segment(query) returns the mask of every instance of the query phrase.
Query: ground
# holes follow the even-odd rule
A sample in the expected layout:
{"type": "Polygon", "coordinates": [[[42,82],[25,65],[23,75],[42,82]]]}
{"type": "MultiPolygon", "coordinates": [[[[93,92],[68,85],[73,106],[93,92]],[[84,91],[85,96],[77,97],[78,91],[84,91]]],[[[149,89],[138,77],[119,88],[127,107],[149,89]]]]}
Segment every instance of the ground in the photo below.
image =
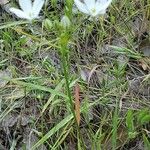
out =
{"type": "Polygon", "coordinates": [[[13,6],[18,7],[18,1],[0,1],[0,103],[0,150],[5,150],[9,149],[14,150],[31,150],[35,149],[40,150],[66,149],[101,150],[149,150],[150,148],[150,35],[150,0],[135,0],[113,1],[105,15],[101,15],[96,18],[92,18],[78,11],[73,4],[71,0],[61,1],[47,1],[40,13],[40,18],[31,22],[18,18],[13,14],[9,12],[9,8],[13,6]],[[70,20],[70,26],[62,26],[61,19],[65,13],[70,20]]]}

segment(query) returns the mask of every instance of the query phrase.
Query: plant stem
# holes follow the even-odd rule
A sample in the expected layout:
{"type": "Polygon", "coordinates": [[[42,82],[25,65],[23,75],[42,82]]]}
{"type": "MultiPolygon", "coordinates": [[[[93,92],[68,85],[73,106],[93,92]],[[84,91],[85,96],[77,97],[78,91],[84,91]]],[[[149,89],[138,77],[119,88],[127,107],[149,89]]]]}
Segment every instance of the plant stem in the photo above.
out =
{"type": "Polygon", "coordinates": [[[69,77],[69,71],[68,60],[67,62],[68,58],[68,52],[65,50],[67,50],[67,46],[65,47],[66,46],[62,46],[61,53],[62,51],[62,61],[64,73],[64,75],[66,82],[67,95],[68,95],[70,107],[76,123],[74,124],[76,124],[77,134],[78,144],[80,144],[80,140],[78,139],[81,139],[82,146],[85,148],[85,146],[83,140],[83,139],[80,133],[80,129],[77,121],[76,115],[74,109],[74,104],[72,98],[70,89],[69,84],[69,79],[68,81],[69,77]]]}
{"type": "Polygon", "coordinates": [[[66,81],[66,85],[67,93],[69,100],[71,110],[75,118],[74,105],[72,99],[71,92],[69,86],[69,80],[68,82],[69,76],[69,71],[67,63],[68,54],[66,52],[66,48],[64,47],[62,47],[62,60],[63,66],[64,76],[66,81]]]}

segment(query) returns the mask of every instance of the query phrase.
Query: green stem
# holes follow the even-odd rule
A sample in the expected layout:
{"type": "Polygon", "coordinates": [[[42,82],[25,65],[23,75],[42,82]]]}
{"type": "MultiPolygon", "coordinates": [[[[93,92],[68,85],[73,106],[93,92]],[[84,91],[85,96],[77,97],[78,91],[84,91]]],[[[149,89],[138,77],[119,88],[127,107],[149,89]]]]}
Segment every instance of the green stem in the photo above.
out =
{"type": "MultiPolygon", "coordinates": [[[[82,144],[84,145],[81,145],[85,148],[84,144],[83,139],[80,133],[80,128],[79,128],[77,120],[74,109],[74,104],[72,98],[70,89],[69,84],[69,80],[68,82],[69,76],[69,68],[67,64],[68,64],[67,57],[68,59],[68,52],[66,52],[67,48],[68,47],[63,46],[65,47],[62,47],[61,51],[62,53],[62,61],[63,65],[64,75],[66,82],[67,96],[68,94],[69,99],[70,107],[76,123],[77,133],[78,140],[79,139],[81,139],[82,144]]],[[[79,142],[81,141],[77,141],[79,142]]]]}
{"type": "Polygon", "coordinates": [[[63,65],[64,75],[66,82],[67,96],[68,94],[69,99],[70,107],[73,114],[75,118],[76,118],[74,110],[74,105],[72,99],[71,92],[69,86],[69,80],[68,82],[69,76],[69,71],[67,63],[67,57],[66,48],[63,48],[62,51],[62,61],[63,65]]]}

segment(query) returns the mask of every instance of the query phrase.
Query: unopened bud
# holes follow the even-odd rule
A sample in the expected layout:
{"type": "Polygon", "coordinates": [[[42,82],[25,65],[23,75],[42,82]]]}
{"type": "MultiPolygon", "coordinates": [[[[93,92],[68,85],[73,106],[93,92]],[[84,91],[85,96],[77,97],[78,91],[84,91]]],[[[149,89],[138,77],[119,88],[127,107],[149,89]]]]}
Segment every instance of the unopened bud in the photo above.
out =
{"type": "Polygon", "coordinates": [[[53,25],[51,20],[47,19],[44,20],[44,25],[46,29],[50,30],[51,29],[53,25]]]}
{"type": "Polygon", "coordinates": [[[70,19],[66,16],[64,15],[61,20],[61,25],[65,28],[69,27],[71,24],[70,19]]]}

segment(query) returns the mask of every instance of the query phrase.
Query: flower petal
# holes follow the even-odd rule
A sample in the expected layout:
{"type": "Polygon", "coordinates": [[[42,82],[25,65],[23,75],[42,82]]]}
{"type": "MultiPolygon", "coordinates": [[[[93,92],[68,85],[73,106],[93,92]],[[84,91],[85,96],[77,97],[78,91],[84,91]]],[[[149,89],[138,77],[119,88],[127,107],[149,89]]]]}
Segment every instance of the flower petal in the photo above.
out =
{"type": "Polygon", "coordinates": [[[96,15],[102,15],[106,13],[106,9],[105,9],[98,11],[96,15]]]}
{"type": "Polygon", "coordinates": [[[111,4],[112,0],[98,0],[96,3],[97,14],[104,14],[106,11],[107,7],[111,4]]]}
{"type": "Polygon", "coordinates": [[[104,1],[104,5],[103,8],[106,9],[107,9],[107,7],[111,4],[112,0],[102,0],[104,1]]]}
{"type": "Polygon", "coordinates": [[[26,19],[31,20],[31,19],[26,13],[19,9],[13,8],[8,9],[17,16],[21,18],[22,18],[26,19]]]}
{"type": "Polygon", "coordinates": [[[19,0],[19,4],[21,8],[25,13],[29,13],[30,12],[32,8],[32,4],[31,0],[19,0]]]}
{"type": "Polygon", "coordinates": [[[40,12],[42,7],[43,7],[44,1],[45,0],[35,0],[33,3],[32,14],[33,12],[34,18],[37,18],[40,12]]]}
{"type": "Polygon", "coordinates": [[[91,11],[95,8],[95,0],[84,0],[84,2],[90,12],[91,11]]]}
{"type": "Polygon", "coordinates": [[[75,3],[79,10],[84,13],[89,14],[89,10],[88,12],[86,5],[84,4],[79,0],[74,0],[75,3]]]}

